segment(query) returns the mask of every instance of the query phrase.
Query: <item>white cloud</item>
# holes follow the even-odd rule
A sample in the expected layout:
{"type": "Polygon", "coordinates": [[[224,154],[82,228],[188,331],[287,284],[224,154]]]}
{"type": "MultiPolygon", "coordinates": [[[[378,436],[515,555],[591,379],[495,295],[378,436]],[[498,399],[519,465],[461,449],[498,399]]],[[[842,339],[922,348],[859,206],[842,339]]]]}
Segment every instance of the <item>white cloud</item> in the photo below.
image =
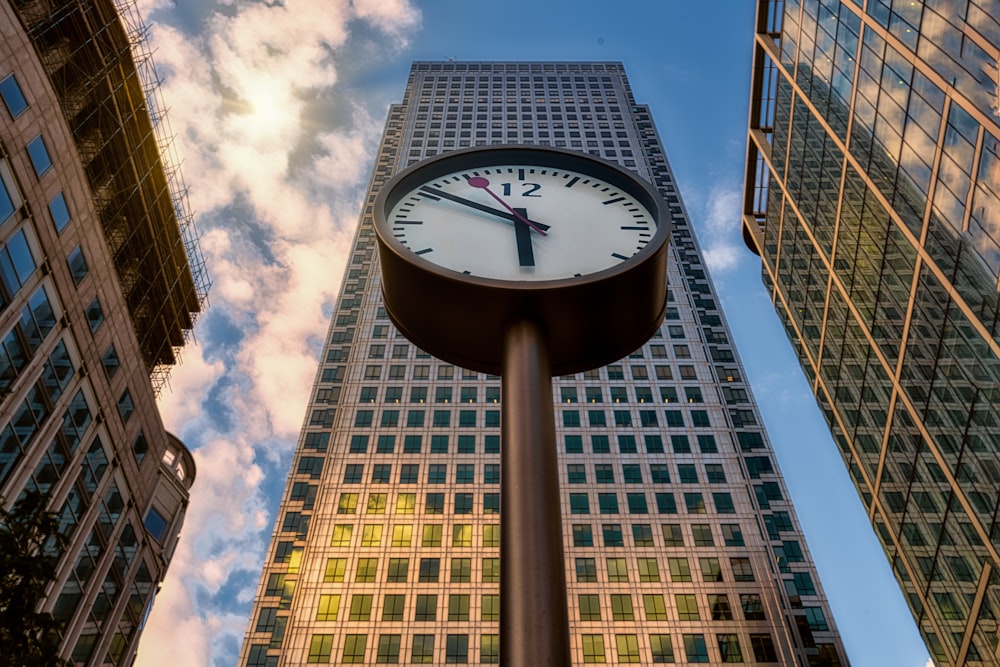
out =
{"type": "Polygon", "coordinates": [[[706,204],[706,212],[699,238],[703,245],[703,252],[706,263],[714,274],[734,269],[747,252],[742,242],[741,231],[742,189],[729,186],[717,185],[709,191],[706,204]]]}
{"type": "Polygon", "coordinates": [[[282,3],[231,3],[200,21],[204,33],[191,35],[170,24],[174,12],[184,11],[161,0],[142,0],[142,7],[162,21],[152,31],[157,63],[165,77],[162,91],[203,238],[201,244],[214,285],[209,299],[214,313],[202,318],[195,343],[184,349],[184,364],[175,369],[161,403],[165,425],[194,451],[197,475],[180,544],[143,636],[137,667],[177,664],[194,667],[235,663],[234,647],[240,643],[247,621],[245,604],[252,598],[273,519],[260,489],[266,473],[285,463],[300,425],[316,366],[317,343],[324,335],[356,220],[382,123],[357,104],[334,127],[302,122],[311,100],[339,95],[337,63],[348,56],[352,29],[366,23],[382,33],[384,54],[400,49],[404,32],[419,23],[419,13],[405,0],[286,0],[282,3]],[[314,146],[309,156],[295,153],[301,145],[314,146]],[[205,322],[227,323],[214,332],[205,322]]]}

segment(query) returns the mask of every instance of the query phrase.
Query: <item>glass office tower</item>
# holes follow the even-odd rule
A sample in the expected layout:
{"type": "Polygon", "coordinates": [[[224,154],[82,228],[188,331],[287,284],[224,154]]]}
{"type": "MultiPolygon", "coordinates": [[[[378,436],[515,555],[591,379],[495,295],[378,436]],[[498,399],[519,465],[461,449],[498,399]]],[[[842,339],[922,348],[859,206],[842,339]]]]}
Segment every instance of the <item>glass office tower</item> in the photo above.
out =
{"type": "Polygon", "coordinates": [[[1000,273],[1000,101],[998,97],[1000,6],[993,0],[760,1],[758,12],[743,231],[749,247],[762,258],[763,277],[934,660],[943,665],[999,664],[996,616],[1000,606],[997,506],[1000,483],[1000,355],[998,281],[1000,273]]]}
{"type": "Polygon", "coordinates": [[[586,151],[620,163],[656,185],[668,203],[672,220],[669,311],[659,333],[628,357],[601,369],[554,380],[573,663],[699,663],[746,662],[842,666],[847,660],[760,420],[648,108],[636,102],[619,63],[555,63],[421,62],[413,65],[402,102],[391,107],[337,307],[334,312],[240,657],[240,667],[267,667],[308,663],[498,663],[500,378],[452,367],[425,354],[393,329],[382,305],[371,209],[378,190],[393,173],[426,157],[467,146],[510,143],[545,144],[586,151]]]}
{"type": "Polygon", "coordinates": [[[144,621],[175,550],[195,473],[192,455],[179,440],[165,431],[155,398],[202,304],[208,284],[165,128],[143,26],[134,5],[126,0],[66,0],[58,2],[0,1],[0,448],[0,500],[8,510],[24,493],[39,492],[58,520],[62,546],[46,550],[52,559],[51,582],[41,606],[61,623],[61,655],[79,666],[131,665],[144,621]]]}

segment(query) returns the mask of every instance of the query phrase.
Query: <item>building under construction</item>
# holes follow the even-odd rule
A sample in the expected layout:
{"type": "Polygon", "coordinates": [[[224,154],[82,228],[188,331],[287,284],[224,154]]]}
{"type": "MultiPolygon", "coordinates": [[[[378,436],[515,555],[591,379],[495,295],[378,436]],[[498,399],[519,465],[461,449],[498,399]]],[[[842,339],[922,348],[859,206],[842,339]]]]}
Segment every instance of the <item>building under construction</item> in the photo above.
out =
{"type": "Polygon", "coordinates": [[[205,301],[208,281],[172,149],[146,41],[146,31],[133,4],[125,0],[5,0],[0,3],[0,402],[0,500],[9,508],[26,493],[41,492],[58,520],[61,534],[52,581],[41,607],[62,623],[62,655],[78,665],[130,665],[134,657],[140,631],[175,548],[196,469],[188,449],[165,430],[154,400],[205,301]]]}

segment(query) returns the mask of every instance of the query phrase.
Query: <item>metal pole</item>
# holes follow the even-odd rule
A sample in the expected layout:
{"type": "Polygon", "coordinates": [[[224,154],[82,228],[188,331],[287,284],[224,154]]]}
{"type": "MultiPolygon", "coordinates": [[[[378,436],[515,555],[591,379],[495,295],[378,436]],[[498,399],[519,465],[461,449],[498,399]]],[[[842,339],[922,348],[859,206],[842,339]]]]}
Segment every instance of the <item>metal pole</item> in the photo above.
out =
{"type": "Polygon", "coordinates": [[[500,662],[507,667],[571,666],[557,455],[550,366],[545,342],[537,325],[524,321],[510,327],[505,336],[502,375],[501,519],[500,662]]]}

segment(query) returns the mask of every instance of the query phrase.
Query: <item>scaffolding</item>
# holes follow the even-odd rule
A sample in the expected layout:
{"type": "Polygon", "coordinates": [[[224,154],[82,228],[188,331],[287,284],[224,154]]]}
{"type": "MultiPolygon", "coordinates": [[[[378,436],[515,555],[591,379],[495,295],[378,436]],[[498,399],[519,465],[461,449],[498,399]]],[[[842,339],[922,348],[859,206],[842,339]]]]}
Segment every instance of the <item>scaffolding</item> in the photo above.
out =
{"type": "Polygon", "coordinates": [[[210,281],[188,201],[188,187],[182,175],[149,43],[149,29],[141,19],[134,0],[15,0],[13,4],[47,72],[75,141],[154,391],[158,393],[165,384],[180,347],[189,339],[196,317],[206,304],[210,281]]]}

